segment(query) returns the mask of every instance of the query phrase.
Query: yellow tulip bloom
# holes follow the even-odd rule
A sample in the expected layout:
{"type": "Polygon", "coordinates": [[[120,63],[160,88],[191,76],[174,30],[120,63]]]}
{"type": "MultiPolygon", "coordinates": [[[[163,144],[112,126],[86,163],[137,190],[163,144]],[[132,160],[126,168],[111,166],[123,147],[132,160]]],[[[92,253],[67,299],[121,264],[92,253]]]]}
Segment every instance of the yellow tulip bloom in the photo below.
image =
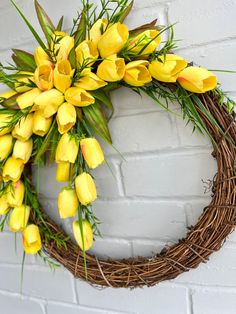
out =
{"type": "Polygon", "coordinates": [[[40,251],[42,247],[41,238],[38,226],[34,225],[35,224],[30,224],[23,230],[22,234],[23,242],[23,246],[25,253],[30,254],[35,254],[39,251],[40,251]]]}
{"type": "Polygon", "coordinates": [[[53,89],[49,90],[42,93],[37,97],[36,97],[34,101],[35,105],[34,104],[33,110],[39,110],[41,114],[42,115],[46,118],[48,118],[55,114],[57,111],[59,107],[64,101],[64,96],[61,92],[56,89],[53,89]]]}
{"type": "Polygon", "coordinates": [[[25,108],[33,106],[35,98],[41,94],[41,90],[37,88],[35,88],[31,90],[18,96],[16,100],[18,105],[21,110],[25,109],[25,108]]]}
{"type": "Polygon", "coordinates": [[[13,157],[9,157],[3,167],[3,181],[6,182],[10,181],[17,182],[20,178],[24,168],[24,164],[22,160],[21,159],[17,159],[13,157]]]}
{"type": "Polygon", "coordinates": [[[7,134],[7,133],[11,132],[11,129],[6,126],[11,122],[12,118],[12,115],[11,114],[7,114],[3,113],[1,114],[0,115],[0,136],[3,135],[7,134]]]}
{"type": "Polygon", "coordinates": [[[63,103],[59,108],[57,114],[56,121],[57,119],[58,129],[59,133],[62,134],[66,133],[75,125],[76,121],[76,111],[74,107],[74,106],[69,103],[63,103]]]}
{"type": "Polygon", "coordinates": [[[166,54],[166,56],[161,56],[158,58],[162,61],[156,60],[152,61],[150,65],[149,66],[149,70],[153,78],[154,78],[159,81],[166,82],[176,82],[177,79],[180,72],[187,66],[188,62],[181,57],[177,55],[171,54],[166,54]]]}
{"type": "Polygon", "coordinates": [[[16,232],[23,231],[27,225],[29,217],[30,211],[30,207],[26,205],[23,204],[14,208],[10,215],[9,224],[10,229],[12,232],[16,232]]]}
{"type": "Polygon", "coordinates": [[[90,224],[87,220],[83,220],[81,223],[81,228],[80,226],[80,222],[78,221],[74,221],[73,224],[73,232],[75,239],[81,250],[86,251],[90,249],[92,247],[93,243],[93,232],[90,224]]]}
{"type": "Polygon", "coordinates": [[[136,54],[139,55],[149,55],[154,52],[161,42],[161,38],[160,33],[158,30],[147,30],[137,35],[133,38],[131,40],[129,44],[128,48],[131,52],[136,54]]]}
{"type": "Polygon", "coordinates": [[[104,155],[100,145],[96,139],[94,138],[85,138],[80,141],[80,145],[83,156],[85,160],[89,167],[89,168],[93,169],[97,167],[103,163],[104,161],[104,155]]]}
{"type": "Polygon", "coordinates": [[[70,87],[72,83],[72,79],[74,72],[74,70],[72,70],[70,62],[67,60],[63,60],[59,62],[58,62],[54,70],[54,85],[57,89],[63,93],[70,87]]]}
{"type": "Polygon", "coordinates": [[[103,18],[96,21],[91,28],[89,32],[89,37],[92,42],[96,45],[97,45],[99,40],[106,29],[108,24],[108,20],[104,18],[103,18]]]}
{"type": "Polygon", "coordinates": [[[55,44],[54,50],[58,52],[56,57],[57,61],[58,62],[63,60],[67,60],[69,56],[71,50],[74,46],[74,38],[70,36],[65,33],[61,32],[55,32],[56,35],[59,42],[55,44]]]}
{"type": "Polygon", "coordinates": [[[97,196],[96,187],[93,178],[87,173],[83,172],[83,173],[77,176],[75,180],[75,184],[76,192],[78,198],[81,204],[86,205],[87,205],[96,200],[97,196]]]}
{"type": "Polygon", "coordinates": [[[106,58],[112,55],[116,54],[123,48],[126,43],[128,39],[129,35],[128,27],[124,24],[122,24],[118,22],[109,27],[103,34],[99,40],[97,46],[98,44],[98,49],[100,54],[102,58],[106,58]]]}
{"type": "Polygon", "coordinates": [[[70,162],[59,162],[57,163],[56,180],[59,182],[65,182],[69,181],[70,177],[70,169],[71,165],[70,162]]]}
{"type": "Polygon", "coordinates": [[[5,193],[1,195],[0,198],[0,215],[4,215],[8,213],[10,208],[9,209],[9,205],[7,200],[7,196],[5,193]]]}
{"type": "Polygon", "coordinates": [[[45,64],[37,67],[34,74],[35,82],[37,86],[40,90],[45,91],[49,90],[53,88],[53,70],[51,66],[46,64],[45,64]]]}
{"type": "Polygon", "coordinates": [[[47,134],[50,128],[52,121],[52,117],[46,118],[43,116],[42,115],[40,111],[35,111],[33,115],[33,133],[39,135],[39,136],[43,136],[47,134]]]}
{"type": "Polygon", "coordinates": [[[24,141],[17,140],[14,145],[13,152],[12,156],[15,158],[21,159],[24,163],[25,164],[28,162],[31,156],[33,148],[33,143],[32,139],[29,139],[29,140],[22,142],[24,141]]]}
{"type": "Polygon", "coordinates": [[[13,138],[12,135],[8,134],[7,134],[0,136],[0,161],[2,161],[8,156],[11,151],[13,142],[13,138]]]}
{"type": "Polygon", "coordinates": [[[65,188],[63,188],[59,194],[58,199],[58,208],[60,216],[63,219],[73,217],[77,212],[78,208],[78,204],[79,204],[77,196],[75,190],[71,188],[67,187],[65,188]]]}
{"type": "Polygon", "coordinates": [[[90,66],[98,59],[99,55],[99,53],[95,44],[90,40],[85,40],[79,44],[75,50],[76,52],[76,59],[80,66],[81,65],[86,64],[86,66],[90,66]]]}
{"type": "Polygon", "coordinates": [[[46,65],[52,66],[50,65],[54,64],[52,63],[49,56],[48,55],[40,45],[39,47],[37,47],[34,53],[34,58],[37,66],[46,65]]]}
{"type": "Polygon", "coordinates": [[[186,68],[182,71],[180,72],[178,77],[178,81],[183,88],[191,92],[196,93],[204,93],[208,91],[213,90],[217,85],[217,77],[211,72],[203,68],[199,67],[195,67],[191,66],[186,68]]]}
{"type": "Polygon", "coordinates": [[[28,86],[26,86],[31,83],[29,82],[32,81],[34,82],[34,73],[31,72],[21,71],[16,74],[18,74],[21,76],[17,77],[17,83],[15,83],[15,89],[17,93],[24,93],[32,89],[32,87],[28,86]],[[28,84],[26,85],[22,85],[24,84],[28,84]]]}
{"type": "Polygon", "coordinates": [[[107,59],[106,59],[100,63],[97,69],[97,75],[103,80],[109,82],[114,82],[122,80],[124,76],[125,72],[125,62],[123,58],[118,58],[115,56],[111,56],[107,59]]]}
{"type": "Polygon", "coordinates": [[[55,159],[57,163],[58,162],[66,162],[75,163],[77,157],[79,145],[74,137],[68,133],[64,133],[60,139],[57,146],[55,159]]]}
{"type": "Polygon", "coordinates": [[[32,136],[33,132],[33,114],[31,113],[24,117],[15,125],[15,126],[12,132],[13,137],[14,137],[21,141],[26,141],[32,136]]]}
{"type": "Polygon", "coordinates": [[[107,82],[106,82],[101,79],[89,69],[85,69],[81,72],[81,76],[78,81],[74,84],[75,86],[88,91],[96,90],[107,85],[107,82]]]}
{"type": "Polygon", "coordinates": [[[128,84],[132,86],[142,86],[152,81],[152,78],[150,73],[147,67],[149,65],[148,61],[140,60],[136,61],[134,61],[130,62],[126,65],[124,79],[124,81],[128,84]]]}
{"type": "Polygon", "coordinates": [[[10,207],[17,207],[21,205],[22,205],[24,197],[25,189],[24,184],[20,180],[16,182],[13,182],[8,186],[6,195],[8,203],[10,207]]]}
{"type": "Polygon", "coordinates": [[[95,101],[94,97],[83,89],[78,87],[70,87],[65,93],[65,98],[67,102],[75,106],[83,107],[94,103],[95,101]]]}

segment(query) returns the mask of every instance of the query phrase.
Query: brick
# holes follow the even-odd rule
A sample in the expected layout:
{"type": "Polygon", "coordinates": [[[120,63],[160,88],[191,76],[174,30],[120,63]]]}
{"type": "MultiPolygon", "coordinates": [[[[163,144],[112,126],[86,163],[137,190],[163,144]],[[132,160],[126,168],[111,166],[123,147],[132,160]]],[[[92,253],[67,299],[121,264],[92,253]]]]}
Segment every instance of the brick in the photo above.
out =
{"type": "Polygon", "coordinates": [[[0,294],[1,313],[4,314],[12,314],[17,312],[17,314],[32,314],[32,308],[34,314],[43,314],[42,308],[41,307],[39,303],[21,297],[8,295],[6,294],[0,294]]]}
{"type": "Polygon", "coordinates": [[[204,196],[204,188],[202,180],[212,179],[216,171],[216,163],[208,152],[197,152],[195,153],[183,153],[174,155],[164,155],[134,159],[130,159],[122,163],[122,171],[126,193],[129,196],[142,196],[157,197],[162,196],[166,197],[187,196],[204,196]]]}
{"type": "MultiPolygon", "coordinates": [[[[94,309],[90,307],[87,308],[79,306],[74,306],[63,304],[48,304],[47,307],[47,314],[70,314],[112,314],[119,314],[116,312],[111,312],[110,310],[106,310],[94,309]]],[[[118,313],[122,314],[121,312],[118,313]]]]}
{"type": "Polygon", "coordinates": [[[198,219],[202,213],[204,208],[210,204],[211,198],[210,196],[205,199],[200,201],[186,201],[185,203],[185,207],[187,218],[187,222],[188,226],[191,226],[196,224],[198,219]]]}
{"type": "Polygon", "coordinates": [[[150,257],[155,255],[161,252],[161,250],[165,247],[166,243],[162,241],[146,240],[133,240],[132,243],[133,252],[133,256],[137,257],[142,256],[150,257]]]}

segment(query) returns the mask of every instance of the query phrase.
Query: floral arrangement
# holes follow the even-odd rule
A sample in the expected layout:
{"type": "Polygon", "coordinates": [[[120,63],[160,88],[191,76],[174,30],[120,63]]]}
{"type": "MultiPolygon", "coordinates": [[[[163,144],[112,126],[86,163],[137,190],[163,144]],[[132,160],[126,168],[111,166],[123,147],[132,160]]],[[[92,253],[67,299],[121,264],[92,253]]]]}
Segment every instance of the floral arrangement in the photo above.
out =
{"type": "Polygon", "coordinates": [[[53,233],[44,221],[44,216],[41,211],[37,193],[31,184],[30,169],[32,164],[40,166],[56,161],[57,166],[56,181],[65,182],[65,186],[58,195],[58,208],[61,219],[74,217],[73,232],[78,246],[85,252],[92,247],[94,237],[99,235],[98,220],[93,213],[91,205],[97,198],[96,187],[90,171],[104,163],[104,155],[95,134],[112,145],[108,124],[113,112],[113,106],[109,95],[112,90],[122,87],[129,88],[138,93],[145,93],[158,104],[168,110],[168,103],[174,101],[179,103],[183,113],[183,118],[192,123],[194,128],[211,136],[201,115],[211,120],[223,135],[221,128],[199,98],[199,94],[209,92],[219,97],[229,113],[235,104],[218,88],[216,75],[206,69],[194,65],[180,56],[171,53],[176,46],[172,26],[163,27],[157,26],[155,21],[130,30],[123,22],[133,6],[133,1],[123,0],[101,0],[100,8],[84,0],[82,10],[73,21],[73,26],[70,33],[63,32],[63,16],[56,27],[52,22],[39,3],[35,0],[35,6],[39,22],[43,30],[46,41],[42,39],[14,2],[13,4],[29,28],[39,45],[33,54],[19,49],[13,49],[12,64],[4,65],[0,63],[0,82],[7,86],[6,91],[0,95],[0,171],[1,175],[0,192],[0,212],[1,218],[0,227],[2,231],[7,222],[12,232],[21,232],[25,254],[38,254],[44,258],[41,237],[46,241],[53,239],[57,245],[66,247],[66,238],[59,233],[53,233]],[[169,37],[166,41],[162,41],[163,32],[168,32],[169,37]],[[32,221],[41,222],[37,226],[32,221]]]}

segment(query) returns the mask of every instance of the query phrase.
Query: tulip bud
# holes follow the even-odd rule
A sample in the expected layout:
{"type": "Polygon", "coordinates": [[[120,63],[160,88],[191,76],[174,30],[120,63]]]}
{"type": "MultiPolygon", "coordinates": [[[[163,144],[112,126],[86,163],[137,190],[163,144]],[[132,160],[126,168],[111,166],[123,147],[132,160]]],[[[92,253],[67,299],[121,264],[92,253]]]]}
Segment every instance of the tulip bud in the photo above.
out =
{"type": "Polygon", "coordinates": [[[76,59],[80,66],[81,65],[86,64],[86,66],[90,66],[98,59],[99,55],[96,45],[90,40],[85,40],[79,44],[75,50],[76,52],[76,59]]]}
{"type": "Polygon", "coordinates": [[[0,94],[0,101],[4,99],[8,99],[12,97],[17,94],[17,92],[13,90],[9,90],[9,91],[4,92],[0,94]]]}
{"type": "Polygon", "coordinates": [[[151,82],[152,78],[147,68],[148,64],[149,64],[148,61],[140,60],[136,60],[138,61],[129,62],[126,66],[124,78],[124,81],[128,84],[132,86],[142,86],[146,84],[151,82]]]}
{"type": "Polygon", "coordinates": [[[56,180],[59,182],[65,182],[69,181],[70,175],[70,169],[71,165],[70,162],[59,162],[57,163],[56,180]]]}
{"type": "Polygon", "coordinates": [[[8,203],[6,194],[5,193],[1,195],[0,198],[0,215],[4,215],[7,214],[10,208],[9,209],[9,205],[8,203]]]}
{"type": "Polygon", "coordinates": [[[147,30],[132,38],[131,40],[128,47],[131,52],[134,53],[142,55],[149,55],[154,52],[161,42],[161,38],[160,33],[158,30],[147,30]]]}
{"type": "Polygon", "coordinates": [[[0,161],[3,161],[7,156],[8,158],[9,153],[11,152],[13,141],[12,135],[8,134],[5,135],[1,136],[0,137],[0,161]]]}
{"type": "Polygon", "coordinates": [[[12,157],[9,157],[3,167],[3,181],[6,182],[10,181],[17,182],[20,178],[24,168],[24,163],[21,159],[17,159],[11,156],[12,157]]]}
{"type": "Polygon", "coordinates": [[[43,136],[48,133],[49,130],[52,122],[52,117],[46,118],[45,117],[41,115],[40,111],[35,111],[33,115],[33,133],[39,135],[39,136],[43,136]]]}
{"type": "Polygon", "coordinates": [[[17,207],[21,205],[22,205],[24,197],[25,188],[23,183],[20,180],[16,182],[13,182],[8,186],[6,195],[9,206],[13,207],[17,207]]]}
{"type": "Polygon", "coordinates": [[[97,196],[96,187],[94,181],[91,176],[87,173],[83,172],[83,173],[77,176],[75,180],[75,184],[77,196],[81,204],[85,205],[89,204],[95,200],[96,200],[97,196]]]}
{"type": "Polygon", "coordinates": [[[58,199],[58,206],[60,217],[63,219],[75,216],[75,215],[77,212],[78,208],[78,204],[79,204],[77,196],[75,190],[71,188],[67,187],[65,188],[63,188],[59,194],[58,199]]]}
{"type": "Polygon", "coordinates": [[[98,49],[102,58],[106,58],[112,55],[116,54],[123,48],[127,41],[129,36],[129,32],[127,26],[118,22],[109,27],[104,33],[101,37],[98,42],[98,49]]]}
{"type": "Polygon", "coordinates": [[[14,145],[13,152],[12,156],[15,158],[21,159],[24,163],[25,164],[29,161],[33,148],[33,143],[32,139],[28,139],[30,140],[23,142],[19,140],[16,141],[14,145]]]}
{"type": "Polygon", "coordinates": [[[51,89],[51,90],[41,93],[34,101],[35,104],[33,108],[35,111],[40,110],[40,113],[46,118],[48,118],[55,114],[57,111],[59,106],[64,102],[64,98],[63,94],[59,91],[55,89],[51,89]]]}
{"type": "Polygon", "coordinates": [[[85,138],[80,141],[80,145],[83,156],[85,160],[89,167],[89,168],[93,169],[97,167],[104,162],[104,155],[99,143],[98,142],[95,138],[85,138]]]}
{"type": "Polygon", "coordinates": [[[38,226],[31,224],[26,227],[22,233],[23,243],[23,245],[25,253],[30,254],[35,254],[42,249],[40,248],[42,247],[40,234],[38,226]]]}
{"type": "Polygon", "coordinates": [[[46,65],[50,65],[48,66],[52,65],[52,63],[49,56],[48,55],[40,45],[39,47],[37,47],[34,53],[34,58],[37,66],[46,65]]]}
{"type": "Polygon", "coordinates": [[[62,134],[66,133],[73,127],[76,122],[76,111],[74,107],[74,106],[69,103],[65,103],[61,105],[58,110],[56,119],[57,121],[58,127],[58,131],[62,134]]]}
{"type": "Polygon", "coordinates": [[[70,87],[65,93],[65,98],[67,102],[75,106],[83,107],[94,103],[95,101],[94,97],[83,89],[82,89],[78,87],[70,87]]]}
{"type": "Polygon", "coordinates": [[[22,205],[15,207],[11,213],[9,221],[9,225],[10,229],[12,232],[16,232],[23,231],[25,228],[28,222],[30,211],[30,207],[26,205],[22,204],[22,205]]]}
{"type": "Polygon", "coordinates": [[[81,72],[81,76],[79,79],[74,85],[82,89],[90,91],[98,89],[107,85],[107,83],[99,78],[97,75],[90,71],[92,70],[89,69],[85,69],[81,72]]]}
{"type": "Polygon", "coordinates": [[[71,50],[74,46],[74,38],[70,36],[65,33],[61,32],[55,32],[56,35],[58,40],[58,43],[55,44],[54,51],[58,51],[56,58],[58,62],[62,60],[67,60],[69,56],[71,50]]]}
{"type": "Polygon", "coordinates": [[[90,224],[87,220],[83,220],[81,223],[81,227],[79,221],[74,221],[73,224],[73,231],[75,239],[81,250],[85,251],[89,250],[92,246],[93,242],[93,232],[90,224]]]}
{"type": "Polygon", "coordinates": [[[74,72],[74,70],[72,70],[70,62],[67,60],[62,60],[56,64],[56,66],[54,70],[54,84],[57,89],[63,93],[70,87],[72,83],[72,79],[74,72]]]}
{"type": "Polygon", "coordinates": [[[161,56],[158,58],[162,61],[156,60],[152,61],[150,65],[149,66],[149,70],[151,74],[156,80],[164,82],[176,82],[177,78],[179,74],[187,65],[188,64],[186,60],[185,60],[181,57],[177,55],[171,54],[166,54],[165,56],[161,56]]]}
{"type": "Polygon", "coordinates": [[[56,153],[56,162],[66,162],[75,163],[77,157],[78,151],[78,144],[76,140],[73,136],[68,133],[64,133],[60,139],[57,146],[56,153]]]}
{"type": "Polygon", "coordinates": [[[32,136],[33,132],[33,113],[29,114],[25,117],[22,118],[15,126],[12,132],[13,137],[14,137],[21,141],[26,141],[32,136]]]}
{"type": "Polygon", "coordinates": [[[191,66],[186,68],[182,71],[180,72],[178,77],[178,81],[183,88],[191,92],[196,93],[204,93],[208,91],[213,90],[217,85],[217,77],[211,72],[203,68],[199,67],[195,67],[191,66]]]}
{"type": "Polygon", "coordinates": [[[31,72],[21,71],[16,74],[20,75],[21,76],[17,77],[17,83],[15,83],[15,88],[16,92],[21,93],[27,92],[28,91],[32,89],[30,86],[26,86],[31,83],[30,81],[34,81],[34,73],[31,72]],[[28,84],[27,85],[23,85],[26,84],[28,84]]]}
{"type": "Polygon", "coordinates": [[[107,59],[106,59],[100,63],[97,69],[97,75],[103,80],[109,82],[114,82],[119,81],[122,79],[123,79],[125,72],[125,62],[123,58],[116,58],[116,56],[111,56],[107,59]]]}
{"type": "Polygon", "coordinates": [[[98,42],[102,35],[105,31],[108,25],[108,20],[104,18],[100,19],[99,19],[94,23],[89,32],[89,37],[92,42],[96,45],[98,44],[98,42]]]}
{"type": "Polygon", "coordinates": [[[38,66],[34,74],[35,82],[37,86],[40,90],[45,91],[49,90],[53,88],[53,70],[51,66],[46,64],[45,64],[38,66]]]}
{"type": "Polygon", "coordinates": [[[33,106],[35,98],[41,94],[41,90],[37,88],[35,88],[25,93],[18,96],[16,100],[18,105],[21,110],[25,109],[25,108],[33,106]]]}
{"type": "Polygon", "coordinates": [[[7,126],[11,121],[13,116],[10,114],[3,113],[1,114],[0,115],[0,136],[3,135],[7,134],[7,133],[11,132],[11,129],[8,127],[7,126]]]}

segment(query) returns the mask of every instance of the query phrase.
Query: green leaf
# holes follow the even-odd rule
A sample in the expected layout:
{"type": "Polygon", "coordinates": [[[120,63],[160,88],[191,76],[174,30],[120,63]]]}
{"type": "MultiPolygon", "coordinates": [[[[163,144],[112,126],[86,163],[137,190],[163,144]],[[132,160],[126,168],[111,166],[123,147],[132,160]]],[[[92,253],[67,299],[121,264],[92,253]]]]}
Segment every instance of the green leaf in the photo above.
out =
{"type": "Polygon", "coordinates": [[[134,2],[134,0],[132,0],[130,3],[123,12],[120,16],[119,21],[122,22],[124,21],[127,16],[128,16],[132,9],[134,2]]]}
{"type": "Polygon", "coordinates": [[[96,102],[95,104],[85,107],[83,107],[83,112],[85,116],[86,120],[86,122],[90,124],[90,125],[97,133],[99,135],[106,141],[110,144],[112,144],[112,142],[108,126],[107,121],[101,108],[99,104],[96,102]]]}
{"type": "Polygon", "coordinates": [[[110,113],[108,117],[108,121],[110,120],[114,112],[114,108],[109,96],[104,90],[100,89],[92,92],[91,93],[94,98],[106,106],[110,111],[110,113]]]}
{"type": "Polygon", "coordinates": [[[129,31],[130,35],[137,35],[147,30],[151,30],[152,29],[157,30],[158,28],[158,26],[156,26],[157,19],[156,19],[151,22],[140,26],[132,30],[129,31]]]}
{"type": "Polygon", "coordinates": [[[19,109],[18,105],[16,101],[17,97],[21,94],[18,93],[11,97],[2,101],[1,103],[0,101],[1,106],[2,106],[9,109],[19,109]]]}
{"type": "Polygon", "coordinates": [[[68,58],[71,65],[73,69],[76,69],[77,65],[76,60],[76,55],[75,48],[74,46],[71,50],[68,58]]]}
{"type": "Polygon", "coordinates": [[[39,22],[44,33],[49,44],[50,44],[52,36],[55,31],[55,28],[51,20],[47,14],[44,10],[39,4],[37,0],[35,0],[35,7],[38,19],[39,22]]]}
{"type": "Polygon", "coordinates": [[[14,53],[12,56],[12,58],[16,65],[20,67],[21,68],[25,69],[25,71],[34,72],[37,66],[33,55],[25,51],[18,49],[12,49],[14,53]]]}
{"type": "Polygon", "coordinates": [[[79,23],[77,29],[74,34],[75,44],[74,46],[77,47],[84,39],[85,41],[86,35],[86,30],[87,26],[86,19],[86,11],[84,8],[83,11],[82,10],[81,15],[79,23]]]}
{"type": "Polygon", "coordinates": [[[62,29],[64,18],[64,16],[62,16],[59,21],[57,27],[56,25],[56,30],[59,31],[63,30],[62,29]]]}

